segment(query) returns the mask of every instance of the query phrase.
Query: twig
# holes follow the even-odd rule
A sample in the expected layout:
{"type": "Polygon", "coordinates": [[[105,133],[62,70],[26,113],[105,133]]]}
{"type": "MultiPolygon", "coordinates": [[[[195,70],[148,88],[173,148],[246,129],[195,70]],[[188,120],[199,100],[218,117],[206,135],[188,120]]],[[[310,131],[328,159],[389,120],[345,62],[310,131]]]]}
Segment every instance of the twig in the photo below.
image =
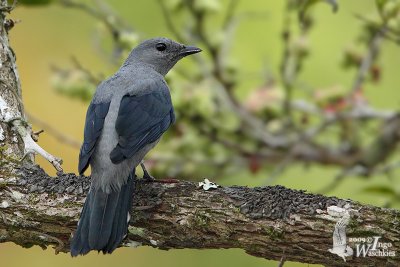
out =
{"type": "Polygon", "coordinates": [[[108,17],[104,14],[101,12],[82,2],[75,1],[71,0],[60,0],[60,3],[66,7],[74,8],[79,9],[83,11],[97,19],[103,22],[111,32],[114,39],[118,39],[120,29],[119,29],[112,23],[110,22],[112,21],[108,15],[108,17]]]}
{"type": "Polygon", "coordinates": [[[286,262],[286,257],[284,256],[282,256],[280,262],[279,260],[279,264],[278,267],[283,267],[285,262],[286,262]]]}
{"type": "Polygon", "coordinates": [[[197,11],[190,3],[186,6],[195,20],[195,26],[196,32],[201,41],[205,44],[206,48],[211,56],[213,65],[212,75],[220,85],[218,88],[219,95],[219,99],[237,115],[245,125],[249,126],[249,128],[245,127],[248,134],[254,138],[258,139],[267,146],[274,147],[284,147],[288,145],[288,139],[284,137],[272,136],[265,128],[265,124],[258,118],[249,113],[234,97],[232,90],[236,84],[227,80],[224,75],[224,70],[220,58],[221,49],[211,44],[205,32],[204,19],[205,13],[197,11]]]}
{"type": "Polygon", "coordinates": [[[160,5],[163,16],[165,21],[168,28],[173,34],[175,36],[176,40],[182,43],[186,42],[185,41],[185,40],[175,26],[172,20],[171,15],[164,3],[164,0],[158,0],[159,5],[160,5]]]}
{"type": "Polygon", "coordinates": [[[37,117],[27,112],[26,113],[26,114],[29,119],[29,121],[44,129],[44,130],[58,140],[58,141],[63,143],[76,149],[80,149],[81,144],[82,143],[77,140],[76,140],[69,136],[63,133],[49,124],[45,122],[37,117]]]}
{"type": "Polygon", "coordinates": [[[61,166],[63,162],[61,158],[57,158],[46,151],[40,146],[32,139],[32,133],[31,128],[27,126],[25,121],[21,118],[13,118],[11,123],[22,139],[24,144],[24,148],[25,154],[21,160],[21,161],[25,159],[29,154],[39,154],[44,158],[51,163],[58,173],[63,173],[63,170],[61,166]]]}
{"type": "Polygon", "coordinates": [[[288,152],[286,157],[274,168],[272,172],[268,177],[263,184],[265,185],[269,185],[273,184],[276,180],[294,160],[294,156],[293,149],[291,149],[291,152],[288,152]]]}
{"type": "Polygon", "coordinates": [[[400,168],[400,162],[396,162],[388,164],[387,165],[381,168],[375,169],[372,174],[375,175],[383,174],[387,174],[395,170],[400,168]]]}
{"type": "Polygon", "coordinates": [[[73,63],[76,68],[84,73],[88,79],[90,83],[91,83],[96,86],[97,85],[105,78],[101,75],[97,76],[97,77],[89,70],[82,66],[82,65],[79,61],[75,56],[72,56],[71,59],[73,63]]]}
{"type": "Polygon", "coordinates": [[[282,81],[285,91],[285,96],[283,104],[283,112],[291,122],[291,112],[292,90],[293,71],[292,64],[290,64],[291,58],[292,58],[290,48],[290,42],[291,34],[290,27],[291,23],[290,14],[290,1],[287,1],[287,4],[286,4],[282,31],[281,36],[283,43],[283,52],[280,67],[280,73],[282,81]]]}
{"type": "Polygon", "coordinates": [[[230,0],[225,17],[223,21],[222,27],[225,31],[226,30],[229,28],[229,24],[230,24],[234,16],[235,12],[236,9],[240,1],[238,0],[230,0]]]}
{"type": "Polygon", "coordinates": [[[122,51],[124,49],[121,45],[120,41],[121,33],[125,31],[133,31],[127,26],[126,26],[124,22],[109,9],[106,10],[106,4],[101,0],[97,0],[97,6],[100,6],[100,8],[96,9],[84,3],[79,1],[69,0],[59,0],[59,3],[66,7],[79,9],[102,22],[107,28],[111,34],[115,46],[114,49],[114,54],[119,55],[122,51]]]}
{"type": "Polygon", "coordinates": [[[322,194],[326,194],[332,191],[338,187],[344,180],[344,178],[345,178],[351,175],[357,175],[366,174],[366,168],[362,166],[358,165],[354,166],[352,166],[344,169],[337,175],[335,177],[333,181],[321,189],[317,191],[317,193],[322,194]]]}
{"type": "Polygon", "coordinates": [[[5,5],[0,6],[0,10],[1,12],[5,12],[9,13],[14,9],[15,9],[17,2],[17,0],[13,0],[11,5],[7,5],[9,1],[4,2],[7,4],[5,5]]]}
{"type": "Polygon", "coordinates": [[[379,49],[388,29],[386,24],[383,24],[376,32],[370,41],[367,53],[363,58],[360,64],[357,74],[350,91],[350,95],[354,94],[358,90],[360,90],[363,83],[372,65],[375,61],[379,53],[379,49]]]}

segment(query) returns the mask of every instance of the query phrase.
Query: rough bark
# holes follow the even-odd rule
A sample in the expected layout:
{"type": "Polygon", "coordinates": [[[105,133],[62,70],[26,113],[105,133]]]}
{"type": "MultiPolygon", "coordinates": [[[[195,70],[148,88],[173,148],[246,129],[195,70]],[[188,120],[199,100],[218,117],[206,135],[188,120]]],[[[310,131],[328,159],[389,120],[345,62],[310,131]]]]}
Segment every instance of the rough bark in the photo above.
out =
{"type": "Polygon", "coordinates": [[[62,172],[61,164],[62,160],[53,156],[43,149],[36,143],[38,137],[33,131],[26,119],[22,99],[21,87],[19,75],[17,68],[15,55],[9,43],[7,31],[11,29],[14,22],[6,17],[6,12],[10,12],[15,6],[9,6],[7,0],[0,0],[0,173],[4,175],[8,174],[10,175],[14,173],[13,164],[8,163],[21,164],[26,163],[29,165],[33,164],[34,154],[39,154],[49,161],[55,167],[58,172],[62,172]]]}
{"type": "MultiPolygon", "coordinates": [[[[240,248],[252,255],[269,259],[280,260],[282,256],[291,261],[323,264],[329,266],[398,266],[400,262],[400,211],[364,205],[352,201],[311,194],[278,186],[250,188],[240,186],[224,187],[206,191],[198,187],[198,183],[188,182],[171,183],[145,182],[137,179],[128,237],[122,246],[148,245],[162,249],[181,248],[213,249],[226,248],[240,248]],[[350,206],[355,212],[347,228],[347,237],[365,237],[382,236],[381,242],[391,242],[396,253],[396,257],[346,257],[347,263],[340,257],[327,251],[332,247],[332,235],[336,220],[325,213],[329,206],[345,207],[350,206]]],[[[84,198],[89,186],[89,178],[66,173],[58,177],[50,177],[38,167],[20,169],[16,177],[1,177],[0,200],[0,242],[10,241],[25,247],[36,245],[44,247],[54,245],[57,251],[67,252],[69,248],[69,238],[75,229],[84,198]]]]}
{"type": "Polygon", "coordinates": [[[9,10],[8,4],[6,0],[1,0],[0,3],[0,81],[0,173],[12,172],[12,169],[8,168],[6,162],[15,162],[16,160],[24,155],[24,145],[19,135],[13,126],[13,122],[18,123],[13,119],[20,118],[24,118],[24,114],[19,76],[15,60],[15,55],[9,44],[8,35],[6,27],[8,20],[6,19],[5,12],[9,10]]]}

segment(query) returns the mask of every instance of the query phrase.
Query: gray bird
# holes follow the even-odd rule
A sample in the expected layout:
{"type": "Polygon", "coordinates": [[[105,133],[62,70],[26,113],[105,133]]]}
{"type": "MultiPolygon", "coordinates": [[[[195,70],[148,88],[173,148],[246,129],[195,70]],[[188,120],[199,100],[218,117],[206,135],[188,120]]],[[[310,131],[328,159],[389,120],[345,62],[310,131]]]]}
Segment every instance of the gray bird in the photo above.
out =
{"type": "MultiPolygon", "coordinates": [[[[141,163],[143,158],[158,142],[163,134],[175,120],[169,89],[164,77],[173,66],[183,57],[200,52],[199,48],[191,46],[186,46],[166,38],[155,38],[143,42],[133,49],[121,68],[111,77],[99,85],[88,108],[84,130],[84,141],[80,151],[78,171],[81,175],[91,165],[91,186],[81,213],[77,229],[71,241],[71,256],[87,254],[90,250],[95,250],[110,253],[117,248],[127,233],[134,184],[135,168],[141,163]]],[[[144,178],[151,178],[143,164],[144,178]]]]}

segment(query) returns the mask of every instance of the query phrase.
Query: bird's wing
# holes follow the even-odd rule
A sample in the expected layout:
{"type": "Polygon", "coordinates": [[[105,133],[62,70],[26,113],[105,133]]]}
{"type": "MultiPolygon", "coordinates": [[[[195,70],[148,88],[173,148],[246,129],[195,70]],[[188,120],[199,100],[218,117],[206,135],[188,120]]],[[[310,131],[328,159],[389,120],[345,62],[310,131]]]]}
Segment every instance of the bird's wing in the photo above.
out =
{"type": "Polygon", "coordinates": [[[158,140],[161,136],[175,120],[174,112],[169,91],[166,85],[162,84],[160,89],[154,90],[149,90],[148,93],[141,95],[126,95],[122,98],[115,127],[119,137],[118,143],[111,153],[110,158],[113,163],[117,164],[128,158],[132,157],[136,153],[145,146],[158,140]]]}
{"type": "Polygon", "coordinates": [[[94,104],[93,102],[89,105],[86,116],[86,120],[84,130],[84,140],[80,150],[78,170],[81,175],[87,168],[92,154],[95,149],[96,144],[101,134],[103,127],[105,118],[109,110],[110,102],[100,103],[94,104]]]}

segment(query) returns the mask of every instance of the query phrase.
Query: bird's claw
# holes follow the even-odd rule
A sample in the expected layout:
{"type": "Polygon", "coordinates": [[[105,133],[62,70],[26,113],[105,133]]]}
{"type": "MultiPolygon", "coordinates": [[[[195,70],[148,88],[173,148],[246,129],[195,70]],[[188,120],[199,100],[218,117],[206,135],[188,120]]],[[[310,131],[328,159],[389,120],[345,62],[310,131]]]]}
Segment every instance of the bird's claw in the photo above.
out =
{"type": "Polygon", "coordinates": [[[153,182],[157,180],[152,176],[147,173],[147,172],[143,175],[142,179],[143,179],[147,182],[153,182]]]}

